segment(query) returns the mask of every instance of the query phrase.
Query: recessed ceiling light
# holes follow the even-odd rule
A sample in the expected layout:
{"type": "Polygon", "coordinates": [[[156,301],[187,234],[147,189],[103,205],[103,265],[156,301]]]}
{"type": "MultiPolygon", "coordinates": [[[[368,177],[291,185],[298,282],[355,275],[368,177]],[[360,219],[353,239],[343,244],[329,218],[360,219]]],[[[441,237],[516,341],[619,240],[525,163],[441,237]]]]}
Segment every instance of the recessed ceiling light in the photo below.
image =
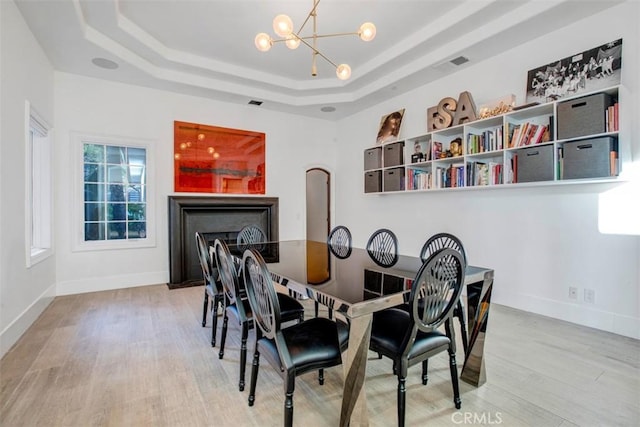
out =
{"type": "Polygon", "coordinates": [[[323,112],[332,112],[336,111],[336,108],[332,106],[324,106],[323,108],[322,106],[320,110],[323,112]]]}
{"type": "Polygon", "coordinates": [[[97,57],[92,59],[92,63],[98,67],[106,69],[116,69],[120,66],[117,63],[108,59],[104,58],[97,57]]]}

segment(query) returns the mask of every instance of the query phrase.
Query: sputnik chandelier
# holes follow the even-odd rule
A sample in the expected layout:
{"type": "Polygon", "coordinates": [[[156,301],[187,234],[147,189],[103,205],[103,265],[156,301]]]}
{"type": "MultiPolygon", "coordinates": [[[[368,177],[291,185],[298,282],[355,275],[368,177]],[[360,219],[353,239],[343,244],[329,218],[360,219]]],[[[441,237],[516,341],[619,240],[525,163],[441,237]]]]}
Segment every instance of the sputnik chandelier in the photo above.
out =
{"type": "Polygon", "coordinates": [[[297,32],[293,32],[293,22],[289,16],[282,14],[275,17],[273,21],[273,28],[275,33],[282,38],[278,39],[272,39],[267,33],[259,33],[255,38],[255,45],[257,49],[263,52],[269,51],[273,44],[279,42],[284,42],[289,49],[296,49],[302,43],[309,47],[312,51],[312,59],[311,76],[317,76],[316,59],[318,55],[322,57],[336,68],[337,77],[341,80],[347,80],[351,75],[351,67],[347,64],[343,64],[337,65],[317,49],[317,39],[324,38],[341,36],[356,35],[363,41],[369,41],[373,40],[376,34],[376,28],[374,24],[369,22],[362,24],[358,31],[354,32],[327,34],[323,35],[317,34],[317,10],[320,0],[313,0],[313,7],[297,32]],[[311,17],[314,31],[311,36],[303,36],[300,34],[311,17]]]}

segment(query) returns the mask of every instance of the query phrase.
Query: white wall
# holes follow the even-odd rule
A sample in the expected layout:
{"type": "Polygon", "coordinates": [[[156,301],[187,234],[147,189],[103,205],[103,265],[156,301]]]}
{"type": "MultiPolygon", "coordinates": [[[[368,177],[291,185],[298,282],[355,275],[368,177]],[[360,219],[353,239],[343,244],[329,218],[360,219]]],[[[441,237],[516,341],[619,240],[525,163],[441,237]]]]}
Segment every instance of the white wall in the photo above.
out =
{"type": "Polygon", "coordinates": [[[115,83],[63,73],[56,73],[55,88],[55,103],[58,151],[56,159],[57,269],[57,294],[65,294],[168,282],[169,277],[168,251],[167,196],[173,194],[173,130],[174,120],[263,132],[266,134],[267,196],[279,197],[280,235],[282,239],[305,238],[305,172],[307,168],[320,165],[330,170],[335,168],[335,123],[268,111],[255,106],[234,105],[146,88],[115,83]],[[156,246],[151,248],[82,252],[72,252],[75,226],[70,211],[73,205],[74,171],[82,165],[73,163],[71,132],[84,132],[144,139],[152,141],[155,153],[155,178],[151,179],[149,189],[155,198],[156,246]]]}
{"type": "Polygon", "coordinates": [[[477,105],[512,93],[517,95],[517,103],[524,103],[527,70],[623,37],[623,83],[628,93],[623,102],[627,142],[632,142],[635,160],[640,159],[638,123],[639,63],[638,2],[629,2],[481,62],[476,57],[477,64],[342,120],[338,126],[338,142],[341,148],[337,169],[336,224],[344,224],[351,229],[356,245],[364,245],[371,232],[380,227],[389,227],[398,234],[400,253],[417,254],[423,242],[432,234],[447,231],[459,236],[465,245],[471,264],[495,268],[495,279],[492,300],[499,303],[633,337],[640,338],[640,302],[638,268],[640,260],[640,238],[636,236],[605,235],[598,232],[598,194],[613,187],[605,184],[515,188],[386,195],[363,195],[363,150],[374,145],[380,116],[406,107],[401,133],[402,138],[426,133],[426,110],[445,96],[457,97],[461,91],[471,91],[477,105]],[[595,305],[582,302],[584,288],[595,289],[595,305]],[[578,286],[580,301],[574,303],[568,299],[568,286],[578,286]]]}
{"type": "Polygon", "coordinates": [[[0,1],[0,63],[1,89],[0,169],[2,176],[0,184],[0,357],[7,351],[53,299],[55,287],[55,259],[51,257],[27,269],[26,265],[25,220],[25,152],[25,101],[29,101],[32,107],[49,123],[53,123],[53,70],[46,57],[29,30],[14,3],[10,1],[0,1]]]}

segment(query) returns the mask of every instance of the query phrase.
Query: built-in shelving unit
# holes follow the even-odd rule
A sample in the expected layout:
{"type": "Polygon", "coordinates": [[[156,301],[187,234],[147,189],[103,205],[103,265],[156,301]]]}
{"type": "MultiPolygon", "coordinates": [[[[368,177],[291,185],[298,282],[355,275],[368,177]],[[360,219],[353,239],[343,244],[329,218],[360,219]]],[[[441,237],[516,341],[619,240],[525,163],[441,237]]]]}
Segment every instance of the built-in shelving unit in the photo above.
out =
{"type": "Polygon", "coordinates": [[[628,142],[620,138],[618,114],[620,88],[616,86],[594,92],[568,97],[495,116],[367,148],[364,153],[364,193],[414,192],[516,186],[549,185],[592,182],[608,182],[617,180],[624,157],[628,151],[628,142]]]}

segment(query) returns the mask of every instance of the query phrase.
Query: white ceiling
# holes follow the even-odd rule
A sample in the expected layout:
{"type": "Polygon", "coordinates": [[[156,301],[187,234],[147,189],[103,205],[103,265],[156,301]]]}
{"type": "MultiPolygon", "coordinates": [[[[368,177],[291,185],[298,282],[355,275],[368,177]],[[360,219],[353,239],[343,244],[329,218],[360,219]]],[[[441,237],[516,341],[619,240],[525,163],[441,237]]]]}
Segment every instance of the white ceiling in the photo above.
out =
{"type": "MultiPolygon", "coordinates": [[[[616,0],[321,0],[317,10],[318,35],[356,31],[363,22],[370,21],[377,26],[377,37],[368,44],[353,36],[318,39],[318,49],[336,64],[347,63],[352,67],[352,78],[344,82],[337,79],[334,67],[318,57],[318,76],[311,77],[311,50],[303,45],[293,52],[280,43],[265,53],[257,51],[252,40],[259,31],[276,37],[271,27],[273,18],[280,13],[289,14],[297,30],[314,4],[312,0],[269,1],[257,0],[15,0],[28,25],[42,46],[56,70],[243,104],[253,100],[264,101],[260,107],[332,120],[348,115],[381,101],[437,79],[572,22],[623,2],[616,0]],[[120,64],[116,70],[100,69],[92,63],[92,58],[105,58],[120,64]],[[470,61],[458,68],[448,61],[462,55],[470,61]],[[335,106],[336,112],[322,112],[321,107],[335,106]]],[[[310,36],[312,28],[308,22],[301,34],[310,36]]]]}

